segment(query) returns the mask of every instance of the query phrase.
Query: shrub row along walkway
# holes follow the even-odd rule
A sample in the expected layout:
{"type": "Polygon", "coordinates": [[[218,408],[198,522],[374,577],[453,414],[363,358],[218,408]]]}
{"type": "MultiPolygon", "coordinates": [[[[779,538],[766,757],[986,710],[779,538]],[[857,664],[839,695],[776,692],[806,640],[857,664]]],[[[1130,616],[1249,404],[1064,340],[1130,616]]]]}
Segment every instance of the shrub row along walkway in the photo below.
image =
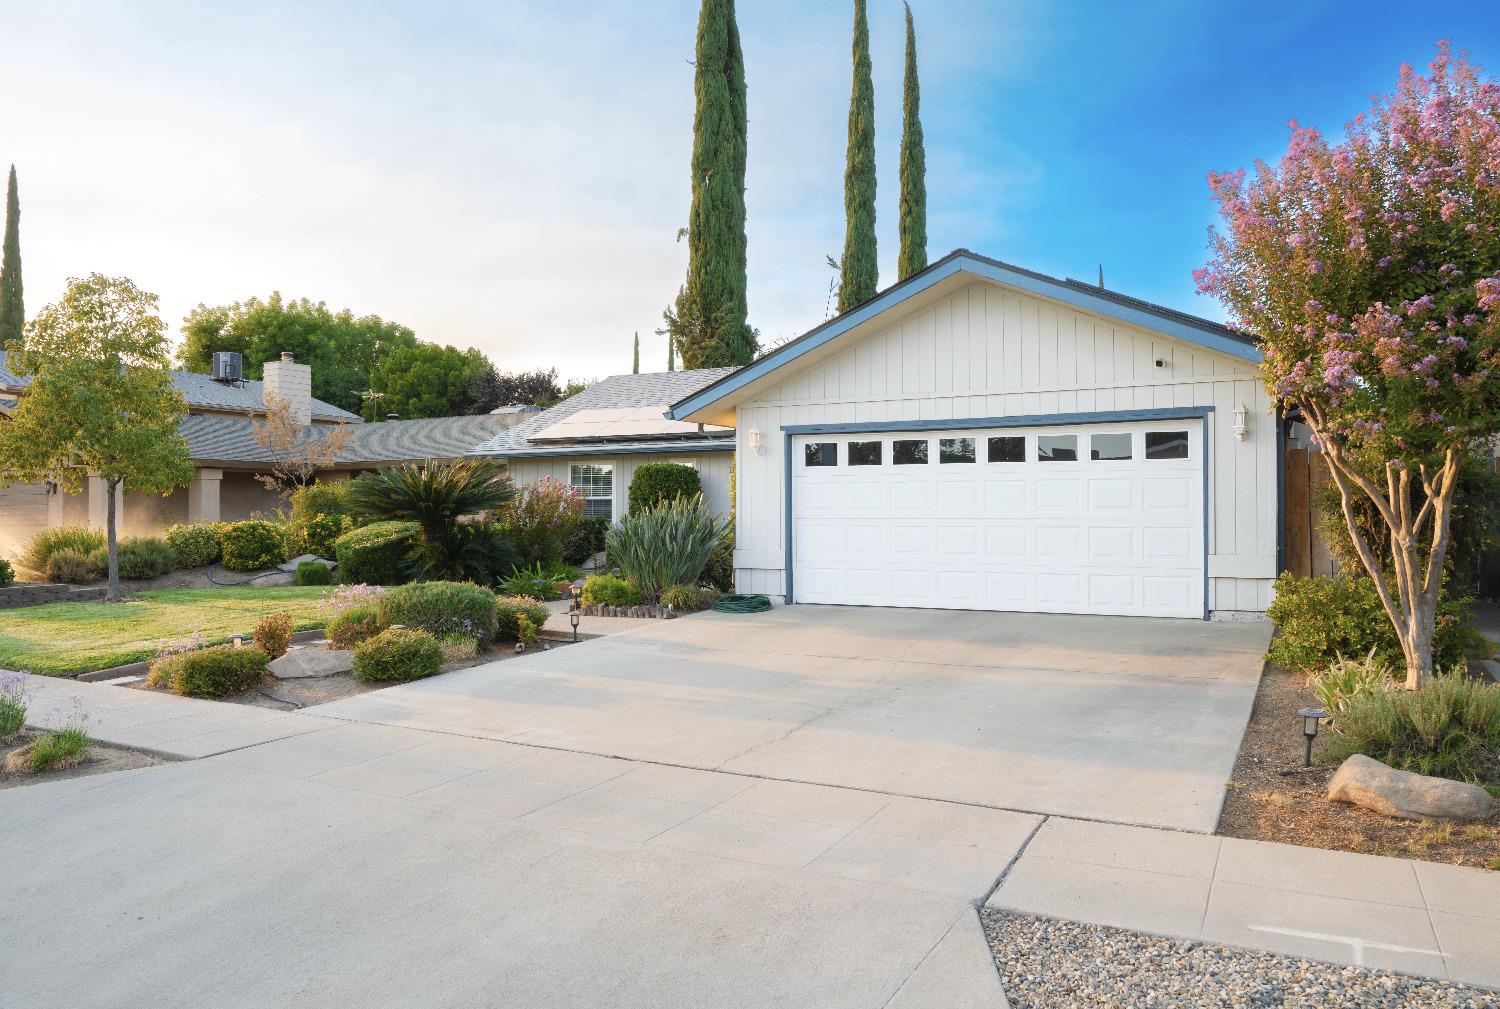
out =
{"type": "Polygon", "coordinates": [[[1371,967],[1500,987],[1500,873],[1452,865],[1053,817],[1044,822],[988,902],[989,908],[1270,951],[1330,962],[1371,967]]]}

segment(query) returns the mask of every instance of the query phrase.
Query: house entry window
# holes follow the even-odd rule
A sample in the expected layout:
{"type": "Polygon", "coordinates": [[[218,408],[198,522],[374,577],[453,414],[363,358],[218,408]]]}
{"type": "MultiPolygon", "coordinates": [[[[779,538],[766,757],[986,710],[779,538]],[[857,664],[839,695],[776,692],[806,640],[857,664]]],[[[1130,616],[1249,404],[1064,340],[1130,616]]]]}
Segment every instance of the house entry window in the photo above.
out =
{"type": "Polygon", "coordinates": [[[588,464],[571,464],[569,485],[580,492],[585,501],[585,514],[603,517],[608,521],[613,521],[613,465],[608,463],[592,463],[588,464]]]}

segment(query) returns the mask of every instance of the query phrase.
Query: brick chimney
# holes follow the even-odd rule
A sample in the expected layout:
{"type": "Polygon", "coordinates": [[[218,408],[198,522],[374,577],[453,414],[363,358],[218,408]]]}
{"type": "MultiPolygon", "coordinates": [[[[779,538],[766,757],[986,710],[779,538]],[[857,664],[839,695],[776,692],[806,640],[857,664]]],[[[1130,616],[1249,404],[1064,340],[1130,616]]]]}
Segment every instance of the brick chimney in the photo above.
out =
{"type": "Polygon", "coordinates": [[[283,351],[279,361],[269,361],[263,364],[263,381],[264,391],[268,399],[272,396],[290,404],[293,416],[304,425],[310,424],[312,419],[311,369],[309,365],[296,363],[292,353],[283,351]]]}

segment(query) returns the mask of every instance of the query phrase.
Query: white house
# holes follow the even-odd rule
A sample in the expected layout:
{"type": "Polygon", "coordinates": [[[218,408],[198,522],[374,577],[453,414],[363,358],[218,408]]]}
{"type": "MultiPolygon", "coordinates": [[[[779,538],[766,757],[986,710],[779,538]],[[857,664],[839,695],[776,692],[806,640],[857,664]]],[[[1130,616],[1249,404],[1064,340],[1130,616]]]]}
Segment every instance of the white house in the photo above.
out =
{"type": "Polygon", "coordinates": [[[994,610],[1198,617],[1263,611],[1269,602],[1279,554],[1280,426],[1255,371],[1261,353],[1249,337],[1211,322],[1076,281],[1059,280],[960,249],[865,303],[736,371],[675,400],[669,418],[737,429],[737,587],[803,602],[994,610]]]}
{"type": "Polygon", "coordinates": [[[718,515],[731,512],[730,487],[735,438],[732,426],[667,420],[664,416],[670,404],[735,373],[734,367],[671,372],[612,376],[492,437],[468,454],[504,460],[517,487],[550,476],[583,492],[588,512],[615,522],[627,513],[629,485],[637,467],[647,462],[673,462],[697,468],[707,506],[718,515]]]}

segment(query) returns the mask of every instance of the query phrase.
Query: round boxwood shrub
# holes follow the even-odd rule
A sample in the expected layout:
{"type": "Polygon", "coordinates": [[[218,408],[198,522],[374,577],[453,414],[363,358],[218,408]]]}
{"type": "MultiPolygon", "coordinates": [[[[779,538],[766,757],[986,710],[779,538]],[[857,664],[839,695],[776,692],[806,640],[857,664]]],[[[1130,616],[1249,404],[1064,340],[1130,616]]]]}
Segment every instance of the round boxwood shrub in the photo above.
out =
{"type": "Polygon", "coordinates": [[[274,567],[287,561],[287,540],[284,529],[278,523],[253,519],[229,524],[223,531],[221,538],[222,559],[224,568],[234,571],[253,571],[274,567]]]}
{"type": "Polygon", "coordinates": [[[94,570],[85,554],[75,549],[58,549],[50,553],[45,564],[45,573],[48,581],[61,584],[81,584],[97,580],[94,570]]]}
{"type": "MultiPolygon", "coordinates": [[[[119,541],[117,547],[119,574],[121,578],[138,580],[154,578],[171,572],[176,565],[176,553],[163,538],[149,536],[131,536],[119,541]]],[[[106,549],[106,569],[107,573],[107,553],[106,549]]]]}
{"type": "Polygon", "coordinates": [[[282,612],[268,615],[261,619],[253,631],[252,640],[256,648],[264,652],[272,659],[280,658],[289,650],[295,627],[295,620],[291,613],[282,612]]]}
{"type": "Polygon", "coordinates": [[[410,553],[420,540],[420,528],[417,523],[406,521],[382,521],[355,529],[340,536],[335,545],[335,553],[340,569],[341,579],[347,583],[363,583],[375,585],[398,585],[410,581],[410,553]]]}
{"type": "Polygon", "coordinates": [[[305,561],[298,564],[295,574],[296,585],[307,586],[332,585],[334,580],[332,572],[326,565],[319,561],[305,561]]]}
{"type": "Polygon", "coordinates": [[[388,626],[398,624],[427,631],[435,637],[458,633],[471,637],[482,646],[494,638],[497,622],[497,598],[491,590],[471,583],[461,582],[432,581],[414,583],[393,587],[380,597],[379,606],[382,623],[388,626]]]}
{"type": "Polygon", "coordinates": [[[337,539],[354,528],[352,520],[347,516],[320,513],[303,518],[292,518],[291,531],[299,552],[313,554],[319,557],[333,558],[337,539]]]}
{"type": "Polygon", "coordinates": [[[176,563],[179,568],[203,567],[217,562],[220,557],[220,546],[219,533],[214,523],[175,524],[165,531],[166,544],[176,553],[176,563]]]}
{"type": "Polygon", "coordinates": [[[608,574],[592,575],[585,580],[581,599],[584,604],[618,606],[635,605],[640,602],[640,594],[630,582],[619,576],[608,574]]]}
{"type": "Polygon", "coordinates": [[[355,678],[364,682],[407,681],[428,677],[439,672],[443,659],[443,652],[436,639],[425,631],[408,628],[389,628],[358,644],[354,649],[353,666],[355,678]]]}
{"type": "Polygon", "coordinates": [[[241,693],[257,686],[265,677],[270,656],[258,648],[223,645],[159,658],[151,664],[148,680],[152,684],[166,686],[175,694],[211,699],[241,693]]]}
{"type": "Polygon", "coordinates": [[[15,580],[15,573],[13,567],[9,561],[0,557],[0,587],[7,587],[13,584],[15,580]]]}
{"type": "Polygon", "coordinates": [[[520,596],[503,596],[496,599],[497,614],[496,637],[507,640],[523,640],[523,630],[519,618],[524,616],[535,630],[541,628],[548,618],[551,612],[545,604],[529,598],[520,596]]]}
{"type": "Polygon", "coordinates": [[[701,493],[701,479],[697,469],[683,464],[666,462],[644,463],[637,468],[630,483],[628,495],[628,505],[631,514],[647,510],[682,496],[695,497],[701,493]]]}
{"type": "Polygon", "coordinates": [[[325,627],[325,636],[335,648],[347,650],[353,648],[359,643],[377,634],[383,629],[378,608],[374,605],[351,608],[332,618],[325,627]]]}
{"type": "Polygon", "coordinates": [[[661,604],[675,610],[685,612],[691,612],[703,608],[699,590],[696,586],[684,584],[670,586],[661,596],[661,604]]]}

